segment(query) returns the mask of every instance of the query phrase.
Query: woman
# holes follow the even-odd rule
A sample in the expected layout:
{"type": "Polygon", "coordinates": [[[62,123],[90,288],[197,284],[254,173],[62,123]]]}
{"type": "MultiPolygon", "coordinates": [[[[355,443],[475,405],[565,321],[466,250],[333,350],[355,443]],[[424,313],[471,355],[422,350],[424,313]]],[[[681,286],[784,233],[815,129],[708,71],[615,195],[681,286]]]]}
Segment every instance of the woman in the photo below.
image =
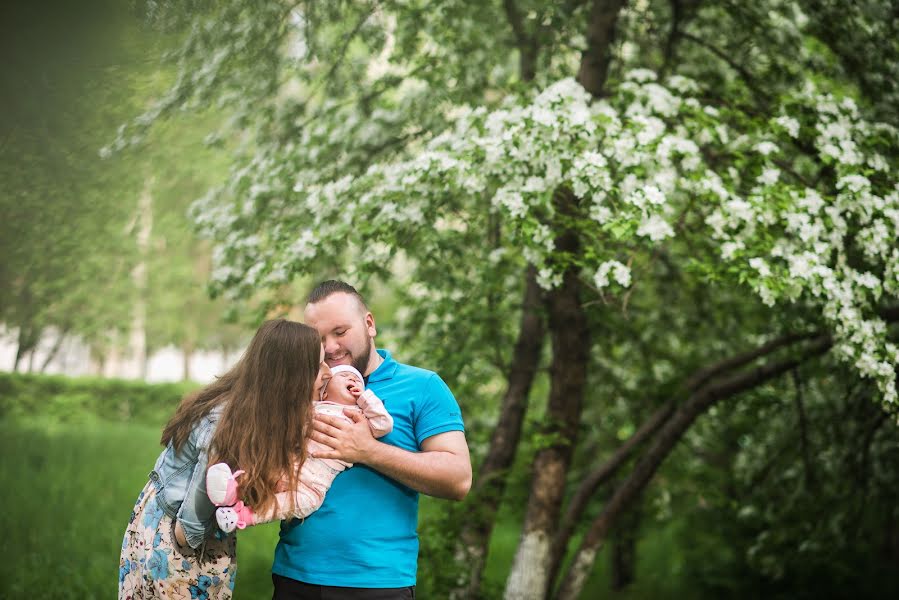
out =
{"type": "Polygon", "coordinates": [[[299,468],[305,458],[305,440],[311,434],[312,402],[330,376],[317,330],[305,325],[284,320],[273,320],[262,324],[239,362],[221,378],[199,391],[185,397],[163,431],[161,442],[165,447],[134,507],[123,541],[120,563],[119,598],[231,598],[236,574],[235,538],[215,528],[214,506],[206,495],[205,476],[208,464],[223,462],[246,471],[241,480],[241,496],[250,504],[265,508],[271,507],[286,472],[288,486],[298,486],[299,468]]]}

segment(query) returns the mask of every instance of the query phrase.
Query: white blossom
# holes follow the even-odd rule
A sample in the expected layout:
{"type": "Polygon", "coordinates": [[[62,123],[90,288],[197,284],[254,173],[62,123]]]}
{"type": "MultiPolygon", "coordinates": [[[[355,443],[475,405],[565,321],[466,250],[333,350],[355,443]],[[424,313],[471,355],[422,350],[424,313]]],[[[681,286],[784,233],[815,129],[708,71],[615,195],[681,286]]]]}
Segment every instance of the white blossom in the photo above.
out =
{"type": "Polygon", "coordinates": [[[776,168],[765,168],[762,173],[758,178],[758,182],[763,185],[772,185],[778,181],[780,173],[780,170],[776,168]]]}
{"type": "Polygon", "coordinates": [[[625,265],[615,260],[610,260],[602,263],[597,270],[594,276],[594,283],[598,289],[602,289],[606,287],[610,284],[610,275],[621,287],[629,287],[631,282],[631,276],[630,269],[625,265]]]}
{"type": "Polygon", "coordinates": [[[758,272],[761,277],[768,277],[772,274],[770,268],[767,263],[764,259],[757,257],[749,259],[750,266],[754,268],[758,272]]]}
{"type": "Polygon", "coordinates": [[[764,156],[767,156],[778,151],[779,150],[778,146],[774,143],[769,141],[765,141],[758,143],[755,147],[756,151],[764,156]]]}
{"type": "Polygon", "coordinates": [[[674,236],[674,231],[670,225],[660,215],[653,215],[643,220],[637,231],[637,235],[647,237],[655,242],[674,236]]]}
{"type": "Polygon", "coordinates": [[[838,180],[836,184],[837,189],[847,189],[851,192],[856,194],[870,190],[871,185],[870,180],[862,175],[852,174],[843,177],[838,180]]]}
{"type": "Polygon", "coordinates": [[[643,190],[644,195],[651,205],[659,206],[666,203],[666,196],[655,186],[650,185],[645,187],[643,190]]]}
{"type": "Polygon", "coordinates": [[[550,268],[543,268],[538,271],[537,282],[540,287],[545,290],[551,290],[561,285],[562,279],[561,274],[553,272],[550,268]]]}
{"type": "Polygon", "coordinates": [[[798,138],[800,127],[799,121],[792,117],[784,115],[776,118],[774,122],[783,127],[791,138],[798,138]]]}
{"type": "Polygon", "coordinates": [[[315,235],[309,230],[303,230],[298,237],[289,248],[289,253],[300,260],[307,260],[314,257],[317,252],[315,235]]]}

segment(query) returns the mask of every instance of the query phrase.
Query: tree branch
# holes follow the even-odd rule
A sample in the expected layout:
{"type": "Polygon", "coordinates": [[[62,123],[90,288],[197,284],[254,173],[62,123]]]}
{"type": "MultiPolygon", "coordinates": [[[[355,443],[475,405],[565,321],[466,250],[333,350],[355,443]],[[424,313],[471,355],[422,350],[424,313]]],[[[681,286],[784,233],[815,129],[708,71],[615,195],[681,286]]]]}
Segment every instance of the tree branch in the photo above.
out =
{"type": "Polygon", "coordinates": [[[515,36],[516,44],[519,54],[519,72],[523,82],[531,82],[536,75],[536,65],[539,43],[536,36],[529,35],[525,29],[522,17],[514,0],[503,0],[503,5],[509,23],[515,36]]]}
{"type": "Polygon", "coordinates": [[[611,479],[622,465],[630,458],[638,446],[653,435],[673,413],[675,405],[672,399],[659,408],[624,443],[620,445],[610,457],[587,475],[571,499],[553,541],[551,552],[552,561],[548,580],[553,581],[556,576],[569,540],[588,503],[599,487],[611,479]]]}
{"type": "Polygon", "coordinates": [[[608,75],[608,71],[612,56],[612,50],[617,19],[627,0],[594,0],[589,14],[586,34],[587,42],[587,48],[582,54],[577,80],[593,97],[600,97],[603,92],[608,75]]]}
{"type": "Polygon", "coordinates": [[[688,393],[694,392],[710,380],[727,372],[746,365],[761,357],[768,355],[782,348],[819,335],[814,333],[792,333],[766,343],[757,348],[723,360],[697,371],[685,382],[684,387],[688,393]]]}
{"type": "Polygon", "coordinates": [[[669,71],[674,61],[675,56],[676,46],[680,36],[680,27],[683,16],[683,6],[681,0],[670,0],[671,14],[671,23],[664,50],[664,60],[659,75],[659,79],[662,79],[669,71]]]}
{"type": "Polygon", "coordinates": [[[746,85],[753,91],[764,104],[770,103],[770,96],[757,84],[753,75],[744,67],[735,61],[724,51],[696,36],[687,32],[681,32],[681,37],[690,41],[706,49],[720,59],[737,72],[746,85]]]}
{"type": "Polygon", "coordinates": [[[563,580],[558,597],[567,600],[573,600],[578,597],[598,551],[616,520],[645,488],[661,464],[696,418],[718,401],[756,387],[795,368],[802,363],[827,352],[833,344],[830,335],[821,335],[812,340],[804,352],[800,356],[765,365],[752,370],[735,374],[723,380],[705,386],[693,394],[689,398],[664,425],[656,436],[652,445],[636,465],[630,475],[617,490],[588,530],[563,580]]]}

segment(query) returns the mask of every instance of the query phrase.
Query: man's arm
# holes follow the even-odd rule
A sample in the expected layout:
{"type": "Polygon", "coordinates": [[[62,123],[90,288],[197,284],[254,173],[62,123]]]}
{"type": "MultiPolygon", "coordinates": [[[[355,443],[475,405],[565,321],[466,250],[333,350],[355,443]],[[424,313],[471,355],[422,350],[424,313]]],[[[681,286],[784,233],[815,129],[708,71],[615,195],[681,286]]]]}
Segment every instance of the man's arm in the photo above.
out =
{"type": "Polygon", "coordinates": [[[432,436],[422,441],[420,452],[411,452],[374,439],[364,416],[348,410],[346,414],[354,421],[351,425],[336,417],[325,415],[315,415],[313,439],[331,448],[331,451],[314,453],[315,458],[330,458],[364,464],[397,481],[421,493],[446,499],[461,500],[467,495],[473,479],[469,452],[464,433],[460,431],[449,431],[432,436]]]}

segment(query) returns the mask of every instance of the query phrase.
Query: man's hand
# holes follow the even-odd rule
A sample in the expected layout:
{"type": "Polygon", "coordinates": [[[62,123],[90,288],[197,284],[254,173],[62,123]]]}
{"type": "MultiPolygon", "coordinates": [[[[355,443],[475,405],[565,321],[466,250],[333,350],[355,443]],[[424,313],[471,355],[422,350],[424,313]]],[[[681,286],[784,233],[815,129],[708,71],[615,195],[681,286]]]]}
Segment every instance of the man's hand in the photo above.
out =
{"type": "Polygon", "coordinates": [[[315,415],[313,439],[333,450],[313,453],[314,458],[337,459],[366,465],[418,492],[441,498],[460,500],[465,497],[471,487],[472,473],[469,452],[463,431],[450,431],[432,436],[422,442],[420,451],[412,452],[376,440],[373,436],[367,419],[357,411],[343,411],[354,423],[349,423],[339,418],[327,415],[315,415]]]}
{"type": "Polygon", "coordinates": [[[331,448],[331,451],[317,451],[313,456],[320,459],[338,459],[348,462],[365,464],[377,442],[373,436],[367,420],[362,414],[356,411],[343,411],[354,423],[349,423],[337,417],[326,415],[316,414],[313,423],[314,432],[311,439],[331,448]]]}

